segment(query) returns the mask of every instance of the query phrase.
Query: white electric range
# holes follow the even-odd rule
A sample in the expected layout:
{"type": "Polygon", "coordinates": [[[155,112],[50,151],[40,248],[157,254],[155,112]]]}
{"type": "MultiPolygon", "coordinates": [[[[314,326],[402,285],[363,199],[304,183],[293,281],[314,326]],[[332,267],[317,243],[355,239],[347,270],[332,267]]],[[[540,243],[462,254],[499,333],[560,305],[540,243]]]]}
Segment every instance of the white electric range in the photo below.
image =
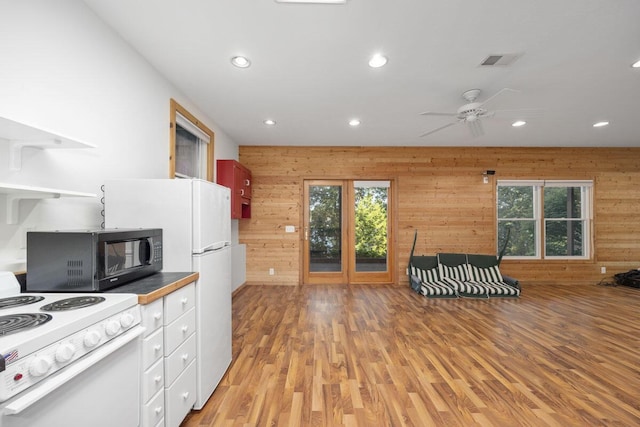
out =
{"type": "Polygon", "coordinates": [[[91,294],[29,293],[0,297],[0,427],[69,426],[137,426],[139,421],[139,386],[140,340],[144,329],[140,325],[141,318],[136,294],[91,294]]]}

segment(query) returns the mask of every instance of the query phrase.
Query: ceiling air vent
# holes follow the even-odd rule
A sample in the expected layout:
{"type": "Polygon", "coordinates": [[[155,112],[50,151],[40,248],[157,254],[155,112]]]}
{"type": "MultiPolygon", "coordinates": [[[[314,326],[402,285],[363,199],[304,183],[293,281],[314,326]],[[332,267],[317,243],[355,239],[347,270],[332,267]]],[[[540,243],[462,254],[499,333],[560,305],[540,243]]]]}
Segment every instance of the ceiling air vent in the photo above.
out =
{"type": "Polygon", "coordinates": [[[511,64],[520,56],[516,54],[492,54],[487,57],[481,62],[480,66],[506,66],[511,64]]]}

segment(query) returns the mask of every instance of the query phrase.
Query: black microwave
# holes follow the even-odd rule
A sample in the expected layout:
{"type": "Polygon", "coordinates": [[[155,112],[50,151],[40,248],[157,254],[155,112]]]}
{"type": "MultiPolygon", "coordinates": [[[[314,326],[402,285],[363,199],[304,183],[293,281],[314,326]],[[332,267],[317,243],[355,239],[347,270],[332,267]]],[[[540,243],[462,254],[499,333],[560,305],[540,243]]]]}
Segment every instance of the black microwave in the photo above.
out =
{"type": "Polygon", "coordinates": [[[162,229],[108,229],[106,230],[37,231],[27,232],[27,261],[26,292],[100,292],[158,272],[162,270],[162,229]]]}

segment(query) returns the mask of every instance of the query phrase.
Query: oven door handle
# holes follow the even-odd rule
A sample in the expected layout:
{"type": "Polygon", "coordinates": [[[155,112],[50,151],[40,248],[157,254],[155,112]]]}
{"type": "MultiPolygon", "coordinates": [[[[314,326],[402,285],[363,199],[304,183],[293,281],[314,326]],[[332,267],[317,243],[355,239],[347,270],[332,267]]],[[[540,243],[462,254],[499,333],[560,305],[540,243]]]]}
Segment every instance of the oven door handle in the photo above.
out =
{"type": "Polygon", "coordinates": [[[3,412],[6,415],[12,415],[19,414],[59,387],[126,345],[143,334],[145,330],[143,326],[138,325],[113,340],[90,353],[64,369],[57,375],[47,378],[33,388],[29,390],[22,396],[6,406],[3,412]]]}

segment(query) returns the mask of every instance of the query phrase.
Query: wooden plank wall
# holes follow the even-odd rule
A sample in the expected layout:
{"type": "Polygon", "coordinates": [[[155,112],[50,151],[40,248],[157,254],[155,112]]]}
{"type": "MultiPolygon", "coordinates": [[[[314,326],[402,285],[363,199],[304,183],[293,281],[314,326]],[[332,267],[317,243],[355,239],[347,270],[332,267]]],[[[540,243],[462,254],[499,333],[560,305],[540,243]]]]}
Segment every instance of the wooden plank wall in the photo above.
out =
{"type": "Polygon", "coordinates": [[[594,179],[594,258],[586,261],[503,261],[502,272],[518,278],[523,284],[548,283],[570,284],[577,283],[597,283],[617,272],[640,267],[640,224],[637,218],[640,207],[640,148],[490,148],[466,147],[316,147],[240,146],[240,161],[253,172],[252,218],[239,221],[239,241],[247,244],[247,284],[297,285],[301,282],[302,192],[304,179],[342,178],[351,179],[392,179],[397,181],[396,218],[396,285],[407,285],[405,273],[414,230],[418,230],[417,254],[431,254],[442,252],[495,253],[495,184],[497,179],[594,179]],[[488,184],[483,184],[482,172],[489,169],[497,171],[488,184]],[[296,233],[285,233],[285,225],[296,225],[296,233]],[[607,275],[600,274],[600,266],[607,266],[607,275]],[[275,268],[275,275],[269,276],[269,268],[275,268]]]}

